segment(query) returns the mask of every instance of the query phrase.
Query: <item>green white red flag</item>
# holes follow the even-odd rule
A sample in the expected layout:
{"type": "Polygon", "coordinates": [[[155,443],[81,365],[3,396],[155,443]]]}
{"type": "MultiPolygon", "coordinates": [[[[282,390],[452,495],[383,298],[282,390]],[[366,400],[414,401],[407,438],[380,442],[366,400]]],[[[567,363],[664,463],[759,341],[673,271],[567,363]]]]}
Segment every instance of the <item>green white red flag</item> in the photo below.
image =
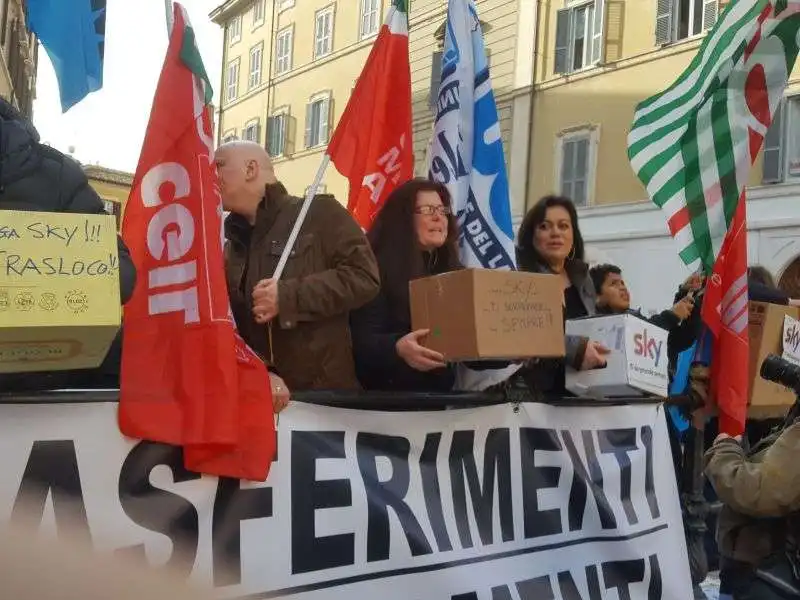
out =
{"type": "Polygon", "coordinates": [[[327,153],[338,171],[349,180],[348,209],[364,230],[369,229],[389,194],[398,186],[413,177],[414,165],[408,31],[408,0],[393,0],[390,8],[327,149],[327,153]]]}
{"type": "Polygon", "coordinates": [[[123,356],[118,420],[121,432],[130,437],[182,446],[186,468],[196,472],[253,480],[265,480],[275,451],[274,416],[267,368],[237,334],[231,315],[224,269],[221,229],[222,209],[213,157],[213,139],[210,107],[211,89],[185,9],[174,3],[174,23],[131,193],[126,208],[122,233],[137,267],[138,284],[124,311],[123,356]]]}
{"type": "Polygon", "coordinates": [[[712,364],[712,389],[717,389],[716,401],[730,434],[743,431],[748,392],[746,377],[735,377],[721,386],[720,374],[746,373],[748,361],[746,263],[745,188],[752,167],[785,89],[798,54],[798,32],[800,28],[800,0],[738,0],[732,3],[707,35],[690,66],[669,89],[642,102],[636,110],[628,141],[628,154],[634,171],[643,183],[652,201],[665,212],[670,233],[678,241],[681,260],[692,268],[700,266],[711,275],[703,308],[703,319],[715,336],[712,364]],[[727,258],[719,261],[723,247],[727,258]]]}

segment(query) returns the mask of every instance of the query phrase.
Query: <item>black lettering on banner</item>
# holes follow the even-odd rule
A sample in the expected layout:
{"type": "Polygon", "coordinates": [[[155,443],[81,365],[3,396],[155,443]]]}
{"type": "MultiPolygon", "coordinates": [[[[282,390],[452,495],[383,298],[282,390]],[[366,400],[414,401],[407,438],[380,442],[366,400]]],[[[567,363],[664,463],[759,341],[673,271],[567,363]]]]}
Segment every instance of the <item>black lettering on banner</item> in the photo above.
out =
{"type": "MultiPolygon", "coordinates": [[[[150,482],[150,474],[158,466],[165,466],[171,471],[175,484],[201,479],[201,475],[185,470],[182,449],[150,442],[139,442],[126,457],[119,475],[118,493],[122,509],[133,522],[144,528],[167,536],[173,544],[173,551],[165,566],[187,577],[191,572],[196,559],[199,541],[199,524],[198,511],[192,503],[179,495],[153,486],[150,482]]],[[[141,544],[119,550],[121,554],[145,561],[145,546],[141,544]]]]}
{"type": "Polygon", "coordinates": [[[459,594],[451,596],[451,600],[479,600],[476,592],[471,592],[467,593],[459,594]]]}
{"type": "Polygon", "coordinates": [[[315,512],[322,509],[342,507],[350,507],[352,503],[352,489],[349,479],[316,480],[316,462],[320,459],[345,459],[344,431],[291,431],[291,480],[292,574],[306,573],[355,564],[355,550],[354,533],[317,537],[315,530],[315,512]]]}
{"type": "Polygon", "coordinates": [[[554,429],[527,428],[520,428],[522,494],[524,535],[526,539],[553,535],[562,533],[562,528],[560,512],[559,508],[544,510],[539,509],[538,490],[557,488],[561,470],[559,466],[536,466],[535,453],[539,451],[562,451],[562,446],[554,429]]]}
{"type": "Polygon", "coordinates": [[[637,431],[633,428],[599,430],[598,435],[601,452],[605,454],[613,454],[616,459],[620,469],[620,497],[629,525],[637,525],[639,521],[634,508],[631,496],[632,490],[631,460],[629,454],[638,448],[636,441],[637,431]]]}
{"type": "Polygon", "coordinates": [[[212,528],[213,582],[215,586],[235,585],[241,583],[241,523],[247,520],[273,517],[273,491],[271,487],[262,487],[242,490],[240,480],[220,477],[213,508],[212,528]]]}
{"type": "Polygon", "coordinates": [[[651,426],[643,426],[640,433],[645,452],[646,459],[645,484],[645,493],[652,518],[656,519],[660,517],[660,509],[657,496],[655,492],[654,476],[653,432],[651,426]]]}
{"type": "Polygon", "coordinates": [[[584,518],[590,489],[599,515],[602,529],[616,529],[617,525],[615,516],[603,488],[603,475],[597,459],[597,454],[591,431],[585,430],[581,433],[587,457],[586,465],[582,460],[569,431],[563,430],[561,432],[564,444],[573,465],[573,478],[569,496],[569,503],[568,518],[570,531],[577,531],[583,529],[584,518]]]}
{"type": "Polygon", "coordinates": [[[427,433],[425,443],[420,458],[420,464],[424,501],[438,550],[442,552],[451,551],[453,547],[449,537],[444,517],[441,492],[437,466],[438,451],[442,436],[441,432],[427,433]]]}
{"type": "Polygon", "coordinates": [[[407,495],[410,482],[409,458],[410,454],[410,442],[404,437],[359,432],[356,438],[356,450],[359,469],[366,489],[368,502],[367,551],[367,562],[388,560],[390,552],[390,529],[388,509],[391,507],[400,522],[413,556],[432,554],[432,549],[419,522],[404,499],[407,495]],[[377,457],[387,457],[391,464],[391,478],[380,482],[377,471],[377,457]]]}
{"type": "Polygon", "coordinates": [[[549,575],[545,575],[516,583],[517,590],[520,600],[555,600],[555,596],[553,588],[551,584],[549,575]]]}
{"type": "Polygon", "coordinates": [[[504,585],[500,586],[493,587],[491,591],[492,595],[492,600],[512,600],[511,590],[507,586],[504,585]]]}
{"type": "Polygon", "coordinates": [[[615,587],[619,600],[634,600],[631,595],[630,584],[643,582],[645,574],[645,559],[635,559],[637,560],[617,561],[609,561],[602,564],[603,577],[605,582],[606,589],[611,589],[615,587]]]}
{"type": "Polygon", "coordinates": [[[661,600],[663,595],[663,581],[657,554],[654,554],[649,556],[648,560],[650,572],[650,580],[648,588],[648,600],[661,600]]]}
{"type": "Polygon", "coordinates": [[[471,548],[473,544],[467,512],[466,500],[465,477],[469,488],[472,501],[472,507],[482,544],[486,545],[494,543],[493,526],[493,518],[495,475],[497,478],[498,496],[501,536],[503,541],[512,541],[514,536],[513,527],[511,484],[510,435],[509,428],[491,429],[487,436],[484,453],[483,476],[483,485],[481,489],[476,465],[474,444],[475,436],[474,431],[454,431],[449,459],[455,518],[462,547],[471,548]]]}
{"type": "Polygon", "coordinates": [[[602,600],[602,595],[597,566],[593,564],[586,566],[585,572],[589,596],[584,598],[580,592],[571,573],[568,571],[558,573],[558,582],[562,600],[602,600]]]}
{"type": "Polygon", "coordinates": [[[37,529],[41,524],[48,495],[52,495],[56,526],[58,531],[67,526],[76,540],[91,545],[91,537],[81,483],[75,445],[72,440],[34,441],[12,510],[11,520],[37,529]]]}

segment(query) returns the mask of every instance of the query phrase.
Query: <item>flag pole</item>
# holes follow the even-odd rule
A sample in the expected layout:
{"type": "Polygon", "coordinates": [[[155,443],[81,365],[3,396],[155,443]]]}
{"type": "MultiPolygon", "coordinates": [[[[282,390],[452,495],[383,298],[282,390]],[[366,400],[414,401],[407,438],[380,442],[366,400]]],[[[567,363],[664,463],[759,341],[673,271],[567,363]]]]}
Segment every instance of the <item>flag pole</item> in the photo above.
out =
{"type": "Polygon", "coordinates": [[[168,37],[171,35],[173,26],[173,4],[172,0],[164,0],[165,11],[167,30],[168,37]]]}
{"type": "Polygon", "coordinates": [[[289,256],[298,236],[311,204],[317,192],[330,161],[330,157],[326,152],[319,167],[312,185],[308,189],[300,211],[297,217],[272,278],[276,280],[280,279],[285,268],[289,256]]]}

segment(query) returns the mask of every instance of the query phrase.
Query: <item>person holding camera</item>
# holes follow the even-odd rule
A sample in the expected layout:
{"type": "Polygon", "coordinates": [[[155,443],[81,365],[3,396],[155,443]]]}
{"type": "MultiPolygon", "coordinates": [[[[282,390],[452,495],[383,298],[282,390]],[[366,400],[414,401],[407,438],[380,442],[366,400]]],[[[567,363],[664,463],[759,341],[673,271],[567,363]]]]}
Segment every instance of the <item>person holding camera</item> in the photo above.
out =
{"type": "MultiPolygon", "coordinates": [[[[763,440],[750,453],[743,447],[741,436],[733,437],[723,433],[718,435],[705,457],[705,473],[723,505],[718,521],[717,538],[720,555],[720,600],[734,600],[800,598],[800,467],[797,460],[800,455],[800,416],[797,403],[781,428],[763,440]]],[[[766,358],[761,370],[762,377],[797,388],[800,381],[800,369],[778,357],[766,358]]]]}

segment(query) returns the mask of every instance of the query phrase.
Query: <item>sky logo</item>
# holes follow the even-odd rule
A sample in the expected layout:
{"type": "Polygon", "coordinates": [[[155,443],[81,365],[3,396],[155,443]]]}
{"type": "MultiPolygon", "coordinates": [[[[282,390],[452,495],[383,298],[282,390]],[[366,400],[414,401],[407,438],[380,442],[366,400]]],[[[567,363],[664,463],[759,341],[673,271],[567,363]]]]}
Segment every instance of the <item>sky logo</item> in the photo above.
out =
{"type": "Polygon", "coordinates": [[[663,351],[663,341],[658,340],[648,335],[648,330],[644,329],[642,333],[635,334],[633,338],[635,355],[653,360],[656,367],[659,366],[663,351]]]}

